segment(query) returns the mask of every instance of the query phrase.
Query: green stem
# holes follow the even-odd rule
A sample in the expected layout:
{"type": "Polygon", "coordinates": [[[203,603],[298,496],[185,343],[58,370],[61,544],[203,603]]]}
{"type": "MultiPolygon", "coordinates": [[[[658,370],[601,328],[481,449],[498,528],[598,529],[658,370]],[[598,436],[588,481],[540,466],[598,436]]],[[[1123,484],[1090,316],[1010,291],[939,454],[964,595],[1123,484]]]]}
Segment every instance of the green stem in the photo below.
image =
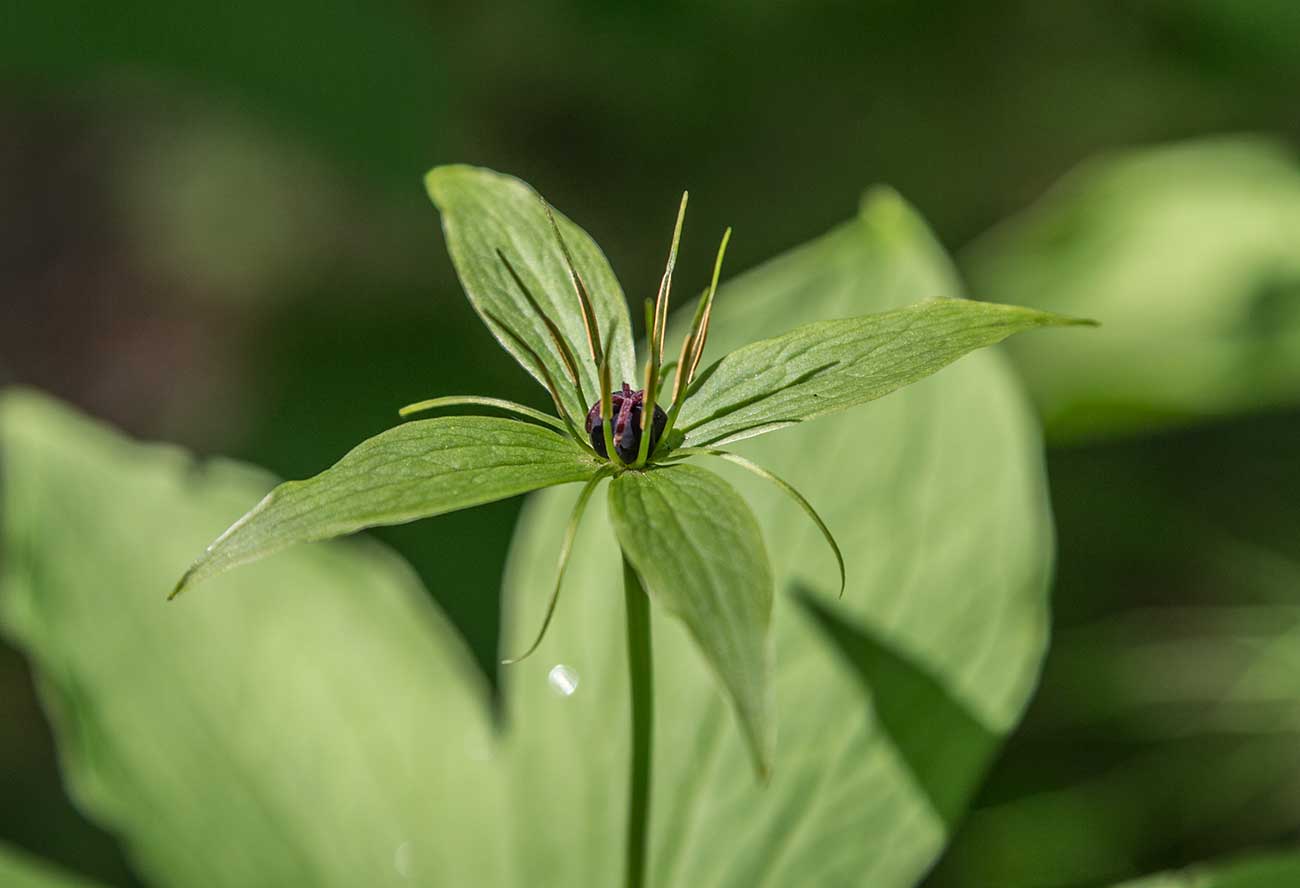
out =
{"type": "Polygon", "coordinates": [[[624,575],[631,705],[631,721],[632,743],[626,846],[625,888],[641,888],[645,884],[652,757],[653,713],[653,666],[648,598],[633,567],[624,556],[624,575]]]}

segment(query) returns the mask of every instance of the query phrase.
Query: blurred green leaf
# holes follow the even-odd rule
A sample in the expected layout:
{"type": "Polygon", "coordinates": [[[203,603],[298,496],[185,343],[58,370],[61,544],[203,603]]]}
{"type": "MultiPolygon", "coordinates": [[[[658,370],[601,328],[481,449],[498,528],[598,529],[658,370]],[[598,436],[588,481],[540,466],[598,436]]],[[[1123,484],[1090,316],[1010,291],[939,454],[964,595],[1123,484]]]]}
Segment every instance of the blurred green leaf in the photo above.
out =
{"type": "Polygon", "coordinates": [[[1124,883],[1120,888],[1279,888],[1300,884],[1300,853],[1275,852],[1219,863],[1201,864],[1179,872],[1162,874],[1124,883]]]}
{"type": "Polygon", "coordinates": [[[1300,549],[1295,502],[1300,490],[1293,455],[1300,444],[1300,416],[1286,413],[1061,449],[1048,460],[1060,539],[1054,643],[1031,711],[930,883],[934,886],[1074,886],[1112,881],[1199,858],[1229,854],[1291,837],[1300,823],[1300,623],[1294,591],[1300,587],[1300,549]]]}
{"type": "Polygon", "coordinates": [[[669,466],[649,472],[627,472],[615,478],[610,487],[610,517],[621,548],[631,562],[654,603],[682,622],[730,697],[760,775],[769,771],[774,741],[770,684],[771,654],[769,633],[774,583],[760,529],[747,504],[732,487],[712,472],[691,466],[669,466]]]}
{"type": "Polygon", "coordinates": [[[296,544],[346,535],[369,527],[404,523],[514,496],[547,486],[586,480],[602,465],[567,437],[538,426],[514,420],[486,417],[442,417],[398,425],[360,444],[329,469],[309,479],[282,483],[210,545],[176,585],[174,595],[195,583],[296,544]]]}
{"type": "MultiPolygon", "coordinates": [[[[1295,817],[1300,775],[1295,734],[1283,732],[1254,736],[1201,734],[1136,749],[1119,761],[1094,766],[1095,773],[1064,786],[1024,793],[1021,797],[971,811],[961,831],[927,885],[945,888],[981,888],[990,884],[1015,888],[1066,888],[1129,878],[1151,868],[1148,860],[1162,860],[1190,845],[1198,856],[1213,848],[1274,836],[1278,824],[1295,817]]],[[[1112,738],[1062,734],[1052,753],[1086,761],[1098,745],[1118,742],[1112,738]]]]}
{"type": "Polygon", "coordinates": [[[698,446],[727,443],[813,419],[877,399],[932,374],[970,352],[997,343],[1018,332],[1044,326],[1089,323],[1014,306],[944,299],[862,317],[808,323],[780,336],[741,347],[701,373],[699,382],[683,406],[680,425],[688,445],[698,446]]]}
{"type": "MultiPolygon", "coordinates": [[[[910,667],[861,672],[828,641],[820,621],[778,593],[773,613],[776,750],[770,781],[756,785],[745,742],[692,638],[655,608],[655,781],[651,792],[650,885],[738,886],[869,884],[876,888],[913,885],[933,862],[984,769],[983,755],[971,755],[971,737],[985,755],[1016,722],[1035,681],[1044,646],[1051,537],[1036,421],[999,355],[986,350],[864,409],[825,419],[814,428],[742,443],[745,453],[800,488],[841,542],[849,571],[843,601],[832,599],[840,578],[817,527],[776,488],[736,467],[719,467],[750,503],[764,532],[779,589],[798,579],[824,593],[826,612],[849,629],[871,633],[910,667]],[[930,677],[937,694],[917,697],[911,723],[924,726],[940,705],[973,730],[929,733],[890,729],[913,669],[930,677]],[[909,763],[948,762],[959,787],[947,798],[931,798],[909,763]],[[864,682],[890,702],[877,712],[864,704],[864,682]]],[[[565,595],[547,638],[532,659],[503,671],[507,716],[519,743],[510,831],[537,884],[612,884],[620,871],[627,760],[626,692],[620,559],[604,504],[593,500],[567,570],[565,595]],[[557,663],[582,677],[580,688],[564,700],[539,692],[557,663]]],[[[918,216],[895,195],[875,192],[859,218],[725,285],[717,296],[709,348],[724,354],[753,339],[821,318],[883,311],[958,292],[950,265],[918,216]]],[[[543,609],[557,541],[574,496],[551,490],[528,501],[507,572],[505,651],[530,641],[543,609]]],[[[679,316],[677,335],[691,318],[679,316]]]]}
{"type": "Polygon", "coordinates": [[[54,866],[24,853],[16,849],[0,844],[0,884],[8,888],[95,888],[98,884],[55,868],[54,866]]]}
{"type": "Polygon", "coordinates": [[[1123,153],[1089,162],[1068,176],[1038,204],[975,243],[964,260],[978,297],[1097,318],[1104,326],[1092,336],[1017,339],[1011,348],[1055,439],[1124,433],[1300,401],[1300,170],[1291,151],[1265,139],[1223,138],[1123,153]]]}
{"type": "Polygon", "coordinates": [[[271,486],[265,474],[220,461],[197,465],[176,448],[137,445],[34,394],[13,390],[0,398],[3,541],[0,581],[0,629],[29,656],[58,741],[61,763],[73,797],[87,814],[122,838],[130,858],[150,884],[172,888],[247,888],[251,886],[490,885],[509,884],[500,823],[502,796],[483,680],[405,565],[381,547],[355,540],[301,547],[214,580],[212,593],[165,604],[158,594],[194,552],[271,486]]]}
{"type": "MultiPolygon", "coordinates": [[[[502,332],[502,322],[539,357],[559,390],[569,415],[580,424],[599,395],[598,374],[589,349],[580,303],[539,194],[521,180],[489,170],[462,165],[437,167],[428,174],[425,185],[441,214],[448,250],[469,300],[499,341],[539,382],[546,383],[531,354],[521,349],[511,336],[502,332]],[[541,315],[530,303],[530,296],[561,333],[576,362],[584,399],[579,399],[573,389],[564,358],[541,315]],[[526,296],[498,256],[499,249],[527,288],[526,296]]],[[[602,251],[586,232],[556,212],[556,219],[576,269],[588,288],[599,327],[599,343],[614,335],[610,359],[615,385],[636,379],[629,315],[621,287],[602,251]]]]}

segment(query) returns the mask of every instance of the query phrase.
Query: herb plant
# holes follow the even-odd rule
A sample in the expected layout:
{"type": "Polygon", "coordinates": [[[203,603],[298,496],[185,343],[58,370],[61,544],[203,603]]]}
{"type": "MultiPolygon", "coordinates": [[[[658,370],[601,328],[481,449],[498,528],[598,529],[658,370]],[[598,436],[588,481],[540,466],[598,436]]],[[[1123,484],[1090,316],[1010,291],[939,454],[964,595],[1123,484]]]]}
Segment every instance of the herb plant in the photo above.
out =
{"type": "Polygon", "coordinates": [[[507,400],[480,396],[443,396],[403,408],[402,415],[455,407],[487,407],[517,416],[445,416],[405,423],[367,440],[319,476],[281,484],[209,546],[172,591],[173,597],[194,583],[291,545],[463,509],[558,484],[584,484],[561,541],[555,581],[539,635],[514,661],[537,650],[554,611],[583,510],[601,482],[609,479],[609,514],[624,566],[633,739],[626,859],[626,884],[642,885],[645,859],[652,725],[652,652],[648,607],[651,600],[683,623],[729,698],[759,776],[768,774],[775,741],[770,701],[772,577],[757,520],[739,494],[721,476],[685,462],[698,456],[727,460],[775,484],[806,512],[832,547],[844,583],[844,561],[830,531],[809,502],[784,480],[723,446],[865,403],[926,377],[969,352],[1033,327],[1089,323],[1032,309],[944,298],[878,314],[815,322],[742,347],[707,365],[703,360],[729,229],[675,360],[665,361],[671,285],[686,207],[684,194],[656,298],[646,300],[644,371],[637,375],[630,318],[620,286],[596,243],[518,180],[482,169],[451,165],[433,170],[426,179],[429,192],[442,214],[449,251],[470,301],[498,340],[551,394],[554,416],[507,400]]]}

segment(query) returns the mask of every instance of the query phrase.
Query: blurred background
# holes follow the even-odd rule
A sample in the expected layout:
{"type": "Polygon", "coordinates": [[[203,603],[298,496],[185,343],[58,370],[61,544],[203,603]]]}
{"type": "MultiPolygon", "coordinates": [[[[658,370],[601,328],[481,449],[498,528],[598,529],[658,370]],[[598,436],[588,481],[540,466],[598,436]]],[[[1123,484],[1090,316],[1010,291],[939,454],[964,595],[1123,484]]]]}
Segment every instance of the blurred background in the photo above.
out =
{"type": "MultiPolygon", "coordinates": [[[[459,291],[420,178],[434,164],[467,161],[520,175],[583,224],[605,249],[633,301],[654,292],[680,190],[693,191],[679,280],[705,280],[713,239],[689,236],[734,224],[728,275],[752,266],[851,217],[866,185],[888,182],[919,207],[963,265],[974,295],[1097,316],[1115,331],[1118,353],[1014,354],[1049,424],[1049,467],[1060,540],[1053,648],[1039,695],[932,880],[933,885],[1088,885],[1300,837],[1300,345],[1300,182],[1291,148],[1300,138],[1300,7],[1291,0],[1176,0],[667,3],[547,0],[445,5],[414,0],[172,3],[10,0],[0,8],[0,382],[36,385],[138,436],[248,460],[289,478],[311,474],[395,420],[399,405],[442,393],[491,393],[546,407],[537,389],[491,339],[459,291]],[[1118,292],[1153,308],[1128,314],[1104,300],[1118,292]],[[1079,391],[1105,368],[1117,371],[1096,391],[1079,391]],[[1187,276],[1167,271],[1193,257],[1187,276]]],[[[123,887],[135,884],[114,842],[80,817],[61,790],[50,736],[22,657],[0,646],[0,839],[123,887]]],[[[517,500],[379,533],[413,563],[490,674],[496,648],[498,576],[519,504],[517,500]]]]}

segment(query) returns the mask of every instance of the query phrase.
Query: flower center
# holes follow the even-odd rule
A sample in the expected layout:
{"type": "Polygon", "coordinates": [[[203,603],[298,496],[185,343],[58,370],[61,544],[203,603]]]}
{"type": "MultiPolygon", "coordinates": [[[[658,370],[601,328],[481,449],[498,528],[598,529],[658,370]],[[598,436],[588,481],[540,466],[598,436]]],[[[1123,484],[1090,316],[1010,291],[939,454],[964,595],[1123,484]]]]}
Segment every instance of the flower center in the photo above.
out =
{"type": "MultiPolygon", "coordinates": [[[[612,438],[616,452],[625,464],[634,462],[639,453],[642,437],[642,417],[644,398],[644,391],[633,391],[625,381],[620,390],[611,393],[612,403],[612,438]]],[[[600,457],[608,458],[601,415],[601,405],[598,399],[590,408],[585,424],[592,446],[600,457]]],[[[667,414],[656,404],[650,430],[650,439],[647,452],[652,454],[667,422],[667,414]]]]}

